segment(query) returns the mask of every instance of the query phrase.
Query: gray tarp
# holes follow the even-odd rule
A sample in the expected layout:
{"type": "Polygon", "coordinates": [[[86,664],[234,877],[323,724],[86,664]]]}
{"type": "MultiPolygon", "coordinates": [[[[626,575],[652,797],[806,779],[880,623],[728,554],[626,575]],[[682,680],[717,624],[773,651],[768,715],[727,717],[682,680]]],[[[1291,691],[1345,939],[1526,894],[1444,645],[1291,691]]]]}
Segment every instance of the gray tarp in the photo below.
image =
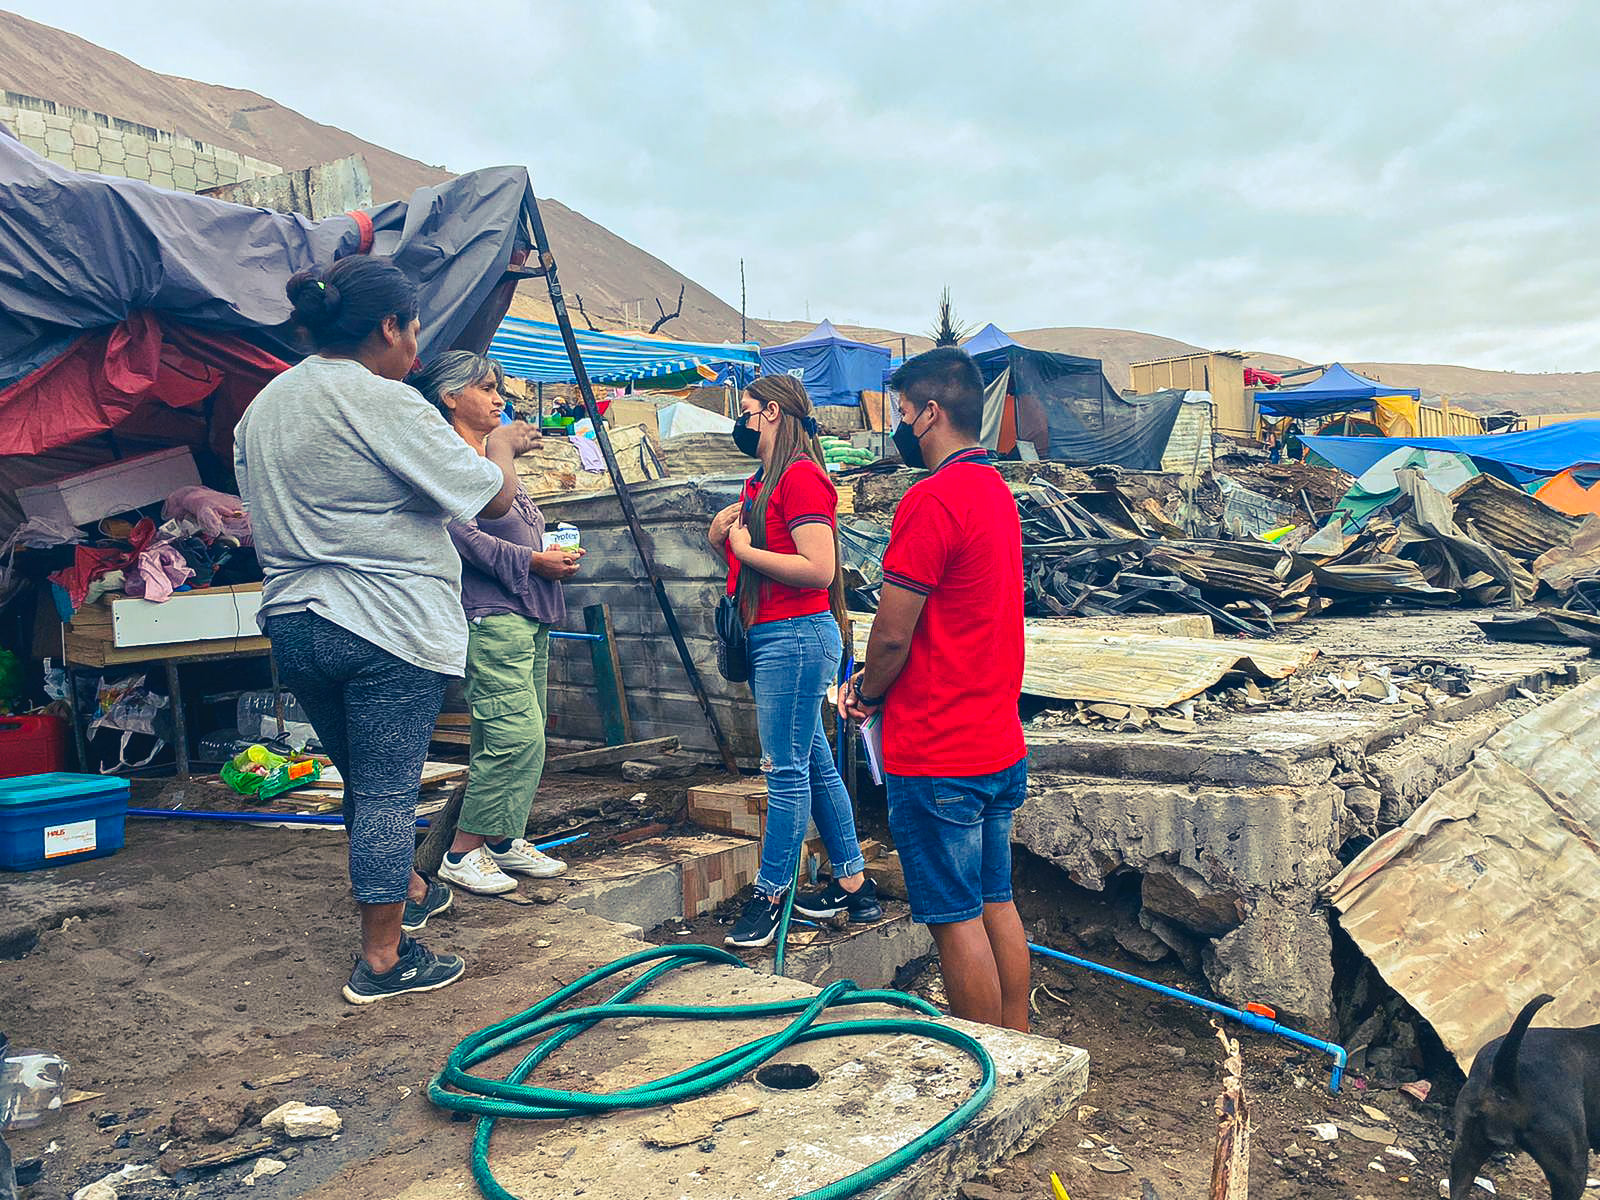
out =
{"type": "MultiPolygon", "coordinates": [[[[283,286],[292,273],[360,250],[362,227],[353,215],[319,221],[162,189],[137,180],[79,173],[36,156],[0,125],[0,377],[1,388],[55,359],[85,332],[118,324],[136,310],[150,310],[204,329],[237,332],[290,362],[300,354],[280,327],[290,314],[283,286]]],[[[532,246],[526,216],[532,205],[531,185],[525,168],[500,167],[478,171],[414,193],[410,200],[368,210],[374,234],[372,253],[391,255],[421,286],[423,327],[422,358],[451,347],[500,281],[516,252],[532,246]]]]}

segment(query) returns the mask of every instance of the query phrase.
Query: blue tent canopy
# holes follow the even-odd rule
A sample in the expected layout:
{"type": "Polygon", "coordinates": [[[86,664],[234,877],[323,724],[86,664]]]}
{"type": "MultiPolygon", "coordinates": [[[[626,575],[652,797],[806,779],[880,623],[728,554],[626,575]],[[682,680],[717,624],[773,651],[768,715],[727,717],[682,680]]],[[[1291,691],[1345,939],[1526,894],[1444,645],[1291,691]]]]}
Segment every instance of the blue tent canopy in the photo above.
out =
{"type": "Polygon", "coordinates": [[[812,332],[797,340],[760,350],[761,366],[764,374],[789,374],[800,380],[815,405],[859,406],[861,391],[882,391],[890,360],[888,347],[856,341],[843,336],[825,318],[812,332]]]}
{"type": "Polygon", "coordinates": [[[991,351],[1017,345],[1018,343],[992,323],[988,323],[985,327],[961,345],[968,354],[975,356],[991,351]]]}
{"type": "MultiPolygon", "coordinates": [[[[617,384],[675,375],[702,365],[732,364],[752,368],[759,362],[759,348],[752,344],[701,344],[579,330],[574,332],[588,375],[594,382],[617,384]]],[[[557,325],[509,316],[502,322],[490,344],[488,355],[499,361],[509,375],[540,383],[573,383],[576,379],[557,325]]]]}
{"type": "Polygon", "coordinates": [[[1420,401],[1420,389],[1386,385],[1351,372],[1340,364],[1334,363],[1316,381],[1295,388],[1256,392],[1255,399],[1260,412],[1269,416],[1306,418],[1314,416],[1347,411],[1378,396],[1409,396],[1420,401]]]}
{"type": "Polygon", "coordinates": [[[1524,432],[1460,437],[1304,437],[1306,445],[1330,464],[1358,477],[1393,450],[1405,447],[1451,451],[1467,455],[1480,464],[1486,463],[1512,469],[1511,474],[1552,475],[1573,466],[1600,463],[1600,419],[1588,419],[1560,423],[1524,432]]]}

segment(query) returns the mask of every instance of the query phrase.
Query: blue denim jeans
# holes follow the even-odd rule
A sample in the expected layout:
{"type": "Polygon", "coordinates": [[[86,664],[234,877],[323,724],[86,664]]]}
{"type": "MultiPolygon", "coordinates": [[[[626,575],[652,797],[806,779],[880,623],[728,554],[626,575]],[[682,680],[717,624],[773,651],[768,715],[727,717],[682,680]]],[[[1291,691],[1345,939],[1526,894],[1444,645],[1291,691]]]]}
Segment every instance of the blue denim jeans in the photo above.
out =
{"type": "Polygon", "coordinates": [[[809,820],[815,820],[836,876],[848,876],[864,870],[865,861],[858,842],[851,803],[824,732],[821,704],[838,671],[842,653],[841,634],[831,613],[754,624],[749,629],[750,685],[755,698],[764,772],[768,785],[767,822],[756,889],[769,898],[783,895],[795,878],[809,820]]]}
{"type": "Polygon", "coordinates": [[[900,859],[915,923],[948,924],[981,917],[984,905],[1012,900],[1011,830],[1014,812],[1027,798],[1027,757],[1010,768],[990,775],[955,778],[914,777],[891,775],[886,776],[890,827],[900,859]]]}

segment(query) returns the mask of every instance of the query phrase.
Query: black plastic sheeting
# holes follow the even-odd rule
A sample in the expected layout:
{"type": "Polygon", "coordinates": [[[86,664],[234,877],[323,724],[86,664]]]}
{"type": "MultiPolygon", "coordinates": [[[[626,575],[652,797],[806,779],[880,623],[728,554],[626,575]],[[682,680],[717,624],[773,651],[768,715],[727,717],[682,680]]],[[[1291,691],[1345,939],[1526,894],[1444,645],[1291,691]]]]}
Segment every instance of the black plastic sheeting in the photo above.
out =
{"type": "Polygon", "coordinates": [[[1031,429],[1048,428],[1048,446],[1039,444],[1037,433],[1032,439],[1041,458],[1077,465],[1114,465],[1133,470],[1158,471],[1182,405],[1183,392],[1171,391],[1129,400],[1118,395],[1106,379],[1099,360],[1034,350],[1014,345],[975,357],[987,385],[1010,367],[1009,392],[1017,398],[1017,437],[1027,439],[1031,429]]]}
{"type": "MultiPolygon", "coordinates": [[[[290,311],[283,287],[294,272],[361,251],[362,226],[353,215],[316,220],[153,187],[142,181],[76,172],[36,156],[0,125],[0,388],[54,360],[85,332],[118,324],[136,310],[150,309],[205,329],[235,331],[290,362],[304,354],[283,325],[290,311]]],[[[425,360],[452,345],[500,282],[515,253],[531,248],[532,187],[524,167],[500,167],[474,172],[367,211],[373,227],[372,254],[390,255],[420,285],[423,328],[419,355],[425,360]]]]}

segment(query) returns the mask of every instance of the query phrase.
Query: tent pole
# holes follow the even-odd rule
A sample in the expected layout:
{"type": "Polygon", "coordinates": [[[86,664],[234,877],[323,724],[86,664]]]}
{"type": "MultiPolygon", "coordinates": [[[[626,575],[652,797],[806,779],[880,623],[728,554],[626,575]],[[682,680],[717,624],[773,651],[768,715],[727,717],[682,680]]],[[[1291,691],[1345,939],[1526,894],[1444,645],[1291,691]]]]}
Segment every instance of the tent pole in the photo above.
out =
{"type": "Polygon", "coordinates": [[[542,269],[547,283],[552,307],[588,417],[591,422],[632,538],[692,689],[703,712],[723,763],[730,773],[737,773],[737,763],[731,746],[721,727],[689,650],[645,537],[629,487],[623,476],[596,402],[591,383],[584,366],[557,276],[556,265],[538,205],[534,199],[529,215],[542,269]]]}

